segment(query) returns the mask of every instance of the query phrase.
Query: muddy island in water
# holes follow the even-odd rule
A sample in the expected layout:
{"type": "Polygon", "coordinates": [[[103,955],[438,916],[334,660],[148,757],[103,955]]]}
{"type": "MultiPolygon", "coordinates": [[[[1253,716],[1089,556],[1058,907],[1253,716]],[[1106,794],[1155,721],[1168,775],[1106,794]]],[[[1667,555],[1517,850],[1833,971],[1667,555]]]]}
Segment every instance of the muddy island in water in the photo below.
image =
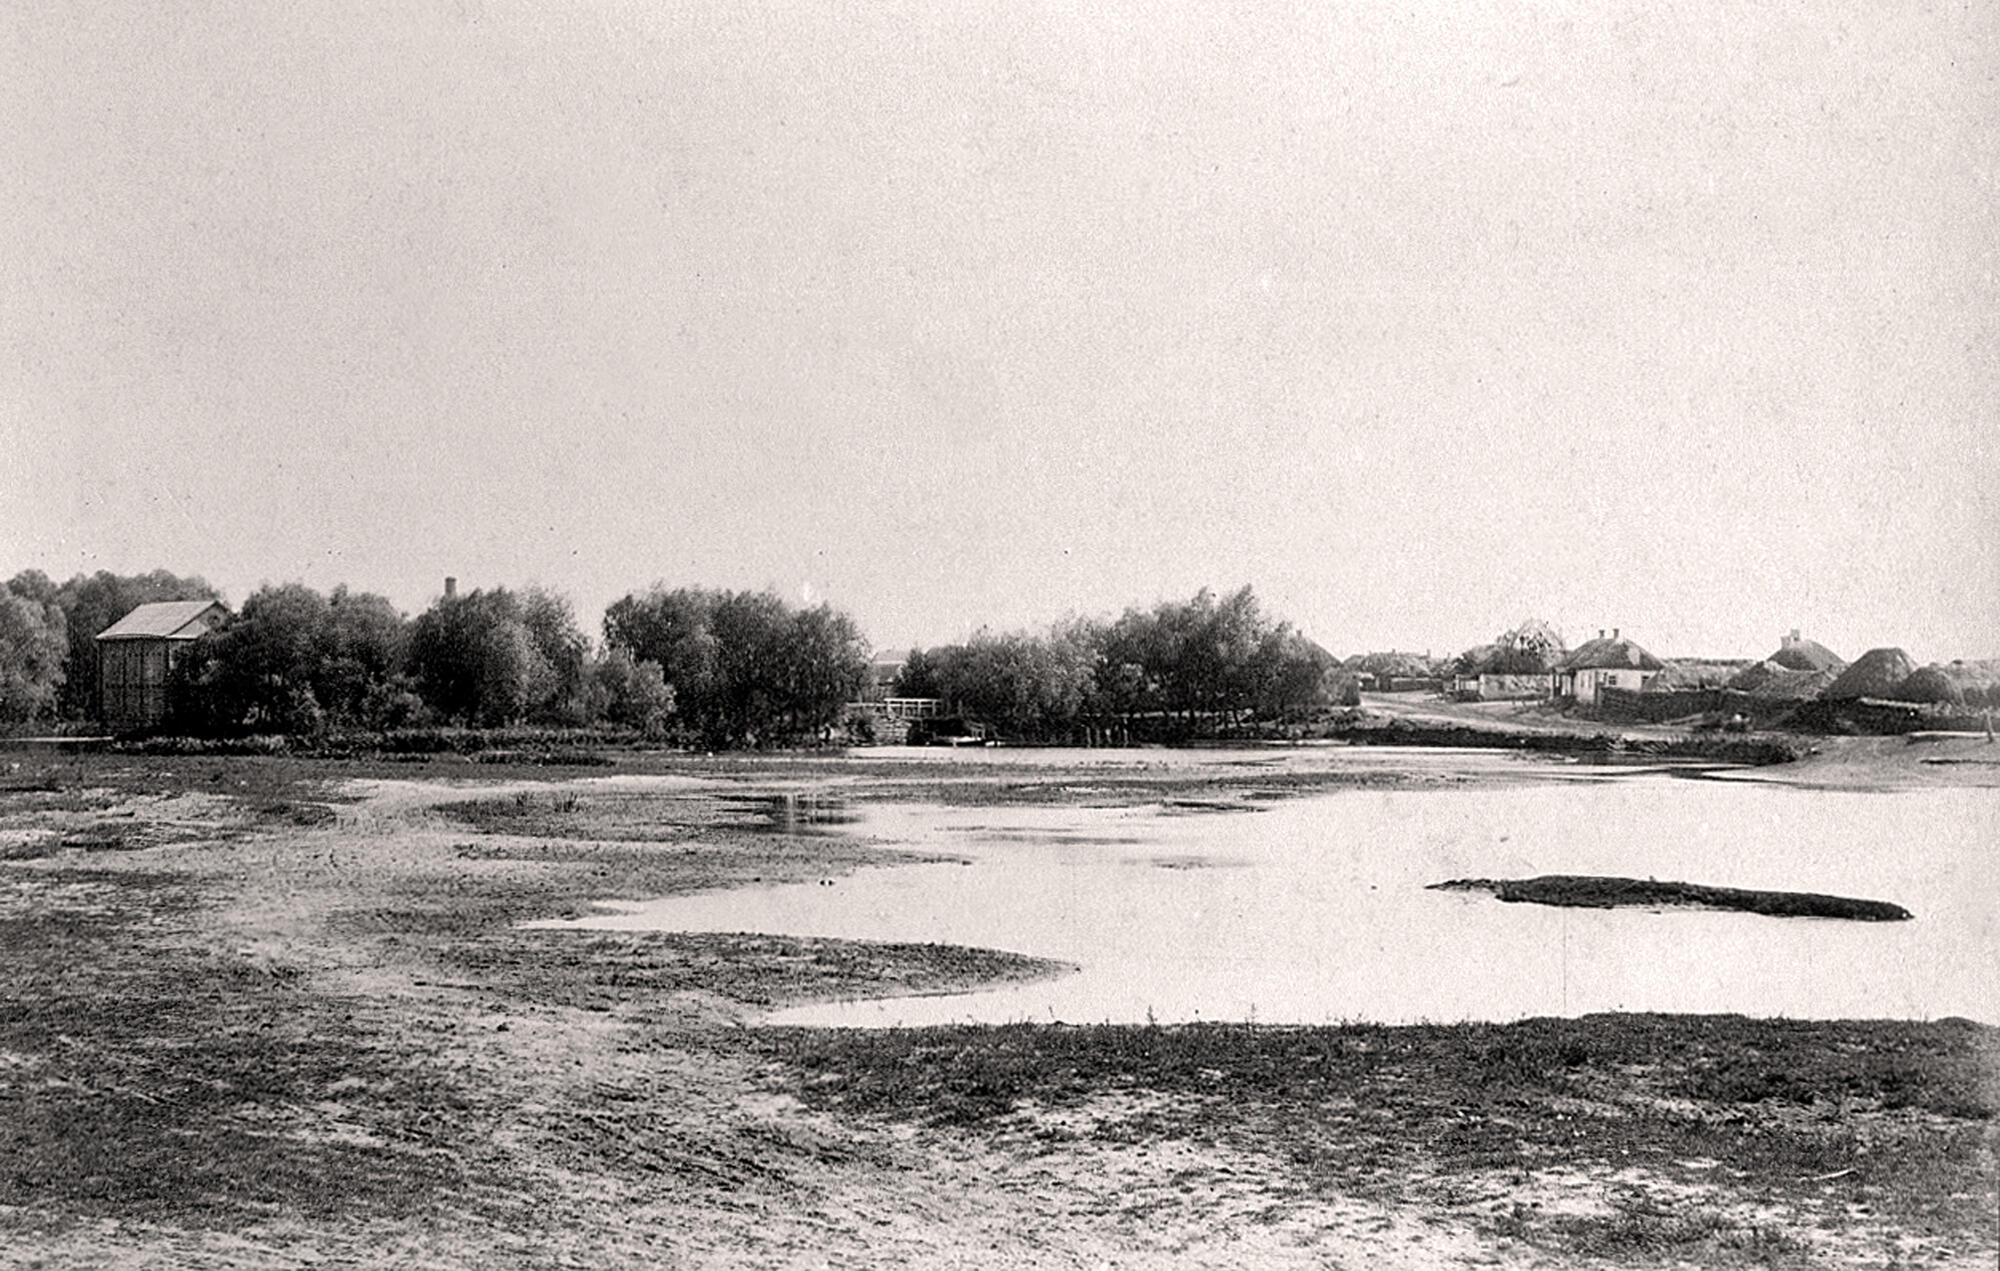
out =
{"type": "Polygon", "coordinates": [[[1820,894],[1719,887],[1675,881],[1577,875],[1546,875],[1520,880],[1466,878],[1431,884],[1429,890],[1489,892],[1504,902],[1592,908],[1693,908],[1745,912],[1782,917],[1814,917],[1866,921],[1908,921],[1914,916],[1906,909],[1893,903],[1820,894]]]}

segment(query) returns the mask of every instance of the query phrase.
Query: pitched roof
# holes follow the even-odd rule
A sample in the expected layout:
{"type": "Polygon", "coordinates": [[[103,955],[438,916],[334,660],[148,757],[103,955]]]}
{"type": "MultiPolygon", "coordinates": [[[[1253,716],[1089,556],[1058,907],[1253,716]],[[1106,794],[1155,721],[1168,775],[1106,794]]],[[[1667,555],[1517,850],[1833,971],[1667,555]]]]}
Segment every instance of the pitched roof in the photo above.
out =
{"type": "Polygon", "coordinates": [[[1560,663],[1558,668],[1566,670],[1601,669],[1633,669],[1649,671],[1661,670],[1664,664],[1634,641],[1626,638],[1601,636],[1582,645],[1560,663]]]}
{"type": "Polygon", "coordinates": [[[191,639],[201,634],[205,627],[187,630],[212,609],[222,609],[221,603],[212,599],[145,603],[138,606],[117,622],[96,636],[97,640],[148,638],[176,638],[191,639]]]}

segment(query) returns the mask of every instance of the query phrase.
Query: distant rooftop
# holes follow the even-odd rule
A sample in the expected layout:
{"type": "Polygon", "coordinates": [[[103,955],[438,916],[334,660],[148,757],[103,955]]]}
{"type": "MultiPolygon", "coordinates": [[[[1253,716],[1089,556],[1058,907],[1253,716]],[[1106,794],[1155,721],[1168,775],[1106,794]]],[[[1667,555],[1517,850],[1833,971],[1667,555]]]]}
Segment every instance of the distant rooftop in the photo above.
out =
{"type": "Polygon", "coordinates": [[[190,630],[209,610],[222,608],[220,602],[212,600],[192,600],[148,603],[139,605],[117,622],[96,636],[98,641],[124,639],[155,638],[194,638],[207,629],[205,624],[190,630]]]}

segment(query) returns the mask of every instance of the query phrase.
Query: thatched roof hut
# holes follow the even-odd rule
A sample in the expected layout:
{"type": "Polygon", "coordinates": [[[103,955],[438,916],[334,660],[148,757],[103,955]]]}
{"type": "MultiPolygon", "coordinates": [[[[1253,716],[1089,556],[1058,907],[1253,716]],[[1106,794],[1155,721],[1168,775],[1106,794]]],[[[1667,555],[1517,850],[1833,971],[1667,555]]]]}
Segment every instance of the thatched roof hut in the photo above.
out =
{"type": "Polygon", "coordinates": [[[1821,694],[1823,700],[1851,700],[1861,698],[1892,698],[1896,689],[1917,669],[1909,655],[1900,648],[1884,647],[1869,650],[1844,670],[1821,694]]]}
{"type": "Polygon", "coordinates": [[[1794,629],[1781,638],[1781,647],[1766,660],[1786,669],[1796,671],[1832,671],[1837,673],[1848,667],[1846,661],[1816,641],[1802,638],[1798,630],[1794,629]]]}
{"type": "Polygon", "coordinates": [[[1593,669],[1631,669],[1645,671],[1661,671],[1665,664],[1634,641],[1623,637],[1615,629],[1610,636],[1602,635],[1584,644],[1561,660],[1559,668],[1566,671],[1593,669]]]}

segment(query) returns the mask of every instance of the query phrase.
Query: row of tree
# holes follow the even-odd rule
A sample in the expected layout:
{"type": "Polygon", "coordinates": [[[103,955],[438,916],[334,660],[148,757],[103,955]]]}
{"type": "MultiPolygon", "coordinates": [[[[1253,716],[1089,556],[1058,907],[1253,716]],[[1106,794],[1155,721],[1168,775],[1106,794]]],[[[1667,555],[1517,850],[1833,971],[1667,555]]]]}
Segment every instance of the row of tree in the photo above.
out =
{"type": "Polygon", "coordinates": [[[1253,717],[1268,720],[1309,713],[1333,705],[1345,679],[1336,659],[1285,623],[1267,618],[1251,588],[1220,597],[1205,589],[1187,602],[1166,602],[1107,621],[1071,620],[1037,634],[981,634],[962,644],[910,652],[894,686],[901,696],[940,698],[949,712],[983,723],[1010,737],[1047,741],[1068,740],[1081,732],[1117,728],[1129,735],[1196,736],[1231,732],[1253,717]]]}
{"type": "MultiPolygon", "coordinates": [[[[172,728],[201,735],[393,728],[437,724],[483,727],[525,724],[572,727],[608,723],[715,748],[795,743],[829,737],[868,684],[869,648],[850,617],[825,604],[797,608],[771,593],[654,586],[611,604],[593,642],[562,595],[543,588],[496,588],[443,596],[412,620],[382,596],[337,587],[328,595],[298,583],[263,587],[177,659],[171,684],[172,728]]],[[[1070,620],[1038,633],[980,634],[964,643],[911,652],[896,691],[946,700],[949,710],[1015,739],[1055,741],[1100,728],[1186,736],[1230,731],[1250,717],[1275,718],[1319,709],[1333,702],[1343,677],[1336,660],[1286,624],[1269,619],[1248,589],[1128,611],[1114,620],[1070,620]]],[[[100,715],[96,635],[144,602],[217,598],[203,579],[165,573],[80,575],[61,585],[28,570],[0,589],[0,723],[87,719],[100,715]]]]}
{"type": "Polygon", "coordinates": [[[622,650],[594,651],[566,599],[543,588],[493,589],[443,597],[411,621],[383,597],[338,587],[328,597],[300,584],[285,584],[253,592],[234,617],[196,642],[176,667],[172,687],[173,727],[208,736],[247,732],[310,734],[329,728],[382,729],[441,723],[485,728],[524,723],[572,727],[607,721],[658,734],[672,711],[672,695],[655,667],[642,667],[622,650]]]}
{"type": "Polygon", "coordinates": [[[200,733],[262,731],[298,734],[330,727],[389,728],[438,723],[487,728],[517,724],[577,727],[608,723],[711,747],[798,743],[824,738],[865,681],[869,652],[850,619],[825,605],[797,610],[772,593],[655,589],[620,599],[607,614],[601,646],[585,635],[566,599],[544,588],[482,590],[444,597],[407,623],[384,598],[337,589],[329,598],[293,583],[255,592],[231,621],[198,641],[175,673],[176,726],[200,733]]]}
{"type": "Polygon", "coordinates": [[[870,649],[850,617],[825,604],[796,610],[771,592],[735,592],[701,589],[668,590],[657,585],[644,593],[629,594],[609,607],[603,623],[607,646],[625,651],[642,666],[657,666],[674,692],[681,730],[689,739],[711,747],[781,744],[826,737],[867,682],[870,649]]]}
{"type": "MultiPolygon", "coordinates": [[[[497,588],[444,596],[412,620],[382,596],[337,587],[330,595],[297,583],[260,588],[226,621],[197,640],[177,659],[170,686],[171,728],[192,734],[313,733],[328,729],[380,729],[438,724],[484,727],[525,724],[571,727],[607,723],[711,746],[787,743],[825,736],[866,681],[869,651],[850,618],[824,605],[797,610],[769,592],[654,589],[626,596],[607,613],[601,645],[584,633],[567,599],[545,588],[497,588]]],[[[0,725],[92,720],[101,716],[96,636],[142,603],[218,598],[205,581],[158,572],[138,576],[80,575],[59,586],[38,571],[24,571],[0,586],[0,725]]]]}

